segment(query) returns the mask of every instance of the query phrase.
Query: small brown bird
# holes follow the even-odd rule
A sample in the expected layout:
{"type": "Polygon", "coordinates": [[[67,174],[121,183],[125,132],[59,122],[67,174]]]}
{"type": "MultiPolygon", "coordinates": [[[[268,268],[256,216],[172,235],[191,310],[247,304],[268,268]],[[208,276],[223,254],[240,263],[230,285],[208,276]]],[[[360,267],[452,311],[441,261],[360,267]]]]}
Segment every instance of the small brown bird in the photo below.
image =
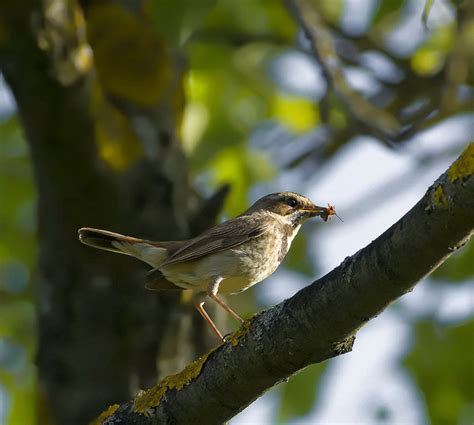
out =
{"type": "Polygon", "coordinates": [[[80,241],[93,247],[135,257],[151,265],[154,269],[150,274],[151,278],[146,285],[146,289],[157,290],[177,289],[181,290],[192,289],[194,305],[218,336],[223,339],[222,335],[203,307],[207,296],[214,300],[237,320],[243,322],[240,316],[231,309],[217,294],[234,294],[245,290],[271,275],[282,262],[303,222],[310,217],[319,216],[325,221],[332,215],[336,214],[333,206],[321,207],[314,205],[308,198],[293,192],[282,192],[267,195],[254,203],[247,211],[235,218],[216,225],[195,238],[183,241],[156,242],[125,236],[100,229],[84,228],[79,229],[79,237],[80,241]]]}

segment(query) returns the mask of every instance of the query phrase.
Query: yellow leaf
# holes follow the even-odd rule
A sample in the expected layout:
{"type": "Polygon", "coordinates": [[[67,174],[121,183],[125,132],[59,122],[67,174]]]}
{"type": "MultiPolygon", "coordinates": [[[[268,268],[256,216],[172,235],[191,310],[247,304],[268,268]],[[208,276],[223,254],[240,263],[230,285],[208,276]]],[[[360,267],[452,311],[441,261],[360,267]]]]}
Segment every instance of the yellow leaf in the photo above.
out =
{"type": "Polygon", "coordinates": [[[131,126],[130,122],[126,116],[112,105],[107,102],[103,95],[101,88],[98,84],[94,84],[91,93],[91,113],[95,120],[95,134],[100,156],[114,169],[119,171],[124,169],[141,156],[143,152],[143,148],[131,126]]]}
{"type": "Polygon", "coordinates": [[[309,130],[315,126],[319,120],[319,111],[317,105],[313,102],[299,97],[279,94],[274,97],[272,108],[274,117],[287,126],[296,133],[301,133],[309,130]]]}
{"type": "Polygon", "coordinates": [[[88,38],[94,52],[94,59],[97,72],[100,82],[106,92],[143,106],[151,106],[156,104],[162,96],[165,90],[171,86],[172,76],[172,67],[170,58],[158,36],[149,23],[137,17],[120,6],[115,4],[101,4],[90,7],[88,18],[88,38]]]}
{"type": "Polygon", "coordinates": [[[428,47],[419,48],[411,58],[411,64],[414,71],[421,75],[425,75],[427,76],[436,74],[440,70],[443,65],[445,56],[439,51],[428,47]]]}
{"type": "Polygon", "coordinates": [[[209,114],[208,110],[204,104],[199,102],[188,102],[184,111],[184,116],[181,128],[181,136],[183,147],[186,153],[191,154],[198,145],[205,130],[209,122],[209,114]]]}

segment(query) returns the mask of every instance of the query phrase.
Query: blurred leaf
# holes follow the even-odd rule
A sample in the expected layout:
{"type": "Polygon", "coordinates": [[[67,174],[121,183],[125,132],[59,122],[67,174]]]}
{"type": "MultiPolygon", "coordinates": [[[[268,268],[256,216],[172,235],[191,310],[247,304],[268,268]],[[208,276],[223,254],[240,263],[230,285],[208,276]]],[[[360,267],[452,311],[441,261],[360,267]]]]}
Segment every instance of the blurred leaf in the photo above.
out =
{"type": "Polygon", "coordinates": [[[453,48],[455,43],[456,35],[457,28],[455,23],[453,21],[447,25],[437,27],[437,28],[430,33],[430,36],[426,43],[430,46],[441,51],[441,52],[445,54],[450,53],[453,48]]]}
{"type": "Polygon", "coordinates": [[[15,424],[27,425],[35,423],[35,408],[36,376],[33,361],[35,349],[35,311],[32,299],[32,288],[29,284],[29,275],[36,259],[35,228],[35,194],[27,145],[24,139],[18,117],[14,116],[0,123],[0,297],[0,384],[7,393],[7,424],[15,424]]]}
{"type": "MultiPolygon", "coordinates": [[[[187,99],[194,107],[187,110],[182,130],[185,137],[186,149],[192,151],[191,162],[193,169],[198,172],[215,168],[215,160],[223,149],[247,150],[247,136],[261,121],[274,117],[273,110],[275,86],[265,75],[267,62],[276,51],[271,45],[264,43],[252,43],[236,49],[221,43],[200,43],[193,46],[190,59],[190,68],[185,87],[187,99]],[[190,126],[197,130],[190,135],[190,126]]],[[[245,202],[245,193],[240,193],[241,199],[245,202]]],[[[235,175],[232,180],[242,180],[235,175]]],[[[234,186],[232,196],[237,196],[234,186]]]]}
{"type": "Polygon", "coordinates": [[[106,101],[99,86],[95,85],[93,92],[93,101],[94,117],[96,117],[95,128],[95,136],[101,157],[114,169],[120,171],[126,168],[143,154],[143,146],[140,142],[135,132],[129,119],[118,109],[106,101]]]}
{"type": "Polygon", "coordinates": [[[17,297],[6,297],[2,295],[0,303],[0,384],[4,386],[9,396],[7,423],[13,425],[19,424],[24,425],[35,424],[35,413],[36,371],[34,365],[35,341],[34,337],[35,321],[35,311],[32,303],[23,301],[17,297]]]}
{"type": "Polygon", "coordinates": [[[317,8],[319,12],[320,12],[324,19],[333,24],[337,24],[339,20],[344,9],[344,1],[340,0],[312,0],[313,7],[317,8]]]}
{"type": "Polygon", "coordinates": [[[457,326],[441,327],[433,321],[423,321],[416,324],[415,333],[415,342],[412,350],[405,359],[404,362],[416,380],[426,402],[429,415],[433,424],[452,424],[459,423],[460,418],[474,402],[474,319],[457,326]]]}
{"type": "Polygon", "coordinates": [[[444,67],[447,55],[450,53],[453,47],[456,33],[456,26],[451,22],[449,25],[441,26],[431,32],[429,37],[414,53],[411,57],[411,66],[416,73],[425,76],[430,76],[436,74],[444,67]]]}
{"type": "Polygon", "coordinates": [[[204,31],[219,35],[222,41],[236,42],[254,37],[258,38],[263,36],[267,36],[277,42],[285,40],[289,42],[292,41],[297,31],[295,22],[290,16],[284,6],[283,2],[271,0],[241,0],[237,1],[233,0],[220,0],[209,15],[205,22],[204,31]]]}
{"type": "Polygon", "coordinates": [[[220,185],[224,183],[230,183],[232,188],[227,200],[225,209],[229,216],[235,216],[241,213],[248,207],[247,196],[250,187],[258,181],[269,179],[274,175],[275,171],[268,158],[261,153],[256,151],[250,151],[243,147],[231,147],[233,148],[222,149],[212,162],[211,167],[214,177],[214,181],[216,185],[220,185]]]}
{"type": "Polygon", "coordinates": [[[294,240],[285,260],[285,265],[290,268],[311,277],[314,275],[314,263],[308,254],[308,241],[307,234],[300,232],[294,240]]]}
{"type": "Polygon", "coordinates": [[[313,102],[299,97],[281,94],[277,93],[273,100],[273,115],[282,123],[288,126],[293,131],[296,133],[302,133],[311,129],[314,128],[319,121],[319,111],[317,105],[313,102]]]}
{"type": "Polygon", "coordinates": [[[33,242],[34,232],[34,211],[33,204],[35,200],[31,166],[29,161],[27,145],[23,137],[19,121],[16,116],[0,122],[0,250],[0,263],[5,263],[10,261],[17,260],[31,266],[35,257],[35,246],[33,242]]]}
{"type": "Polygon", "coordinates": [[[379,0],[377,9],[372,19],[372,23],[374,26],[379,24],[383,20],[392,16],[389,15],[397,15],[403,6],[404,0],[379,0]]]}
{"type": "Polygon", "coordinates": [[[413,69],[417,74],[426,76],[430,76],[436,74],[442,67],[444,63],[444,56],[442,53],[435,49],[427,47],[421,47],[412,55],[411,60],[411,65],[413,69]]]}
{"type": "Polygon", "coordinates": [[[31,355],[35,346],[34,338],[32,338],[35,326],[35,312],[33,303],[29,301],[23,300],[19,297],[7,296],[2,294],[2,299],[0,303],[0,337],[7,337],[26,348],[31,355]]]}
{"type": "Polygon", "coordinates": [[[194,30],[200,26],[206,16],[215,5],[218,0],[150,0],[147,7],[155,23],[157,30],[163,38],[170,46],[177,47],[184,43],[190,36],[194,30]]]}
{"type": "Polygon", "coordinates": [[[463,281],[468,279],[474,277],[474,243],[472,240],[466,245],[454,254],[437,269],[435,271],[431,276],[434,279],[445,280],[455,282],[463,281]]]}
{"type": "Polygon", "coordinates": [[[433,0],[425,0],[425,5],[423,10],[422,19],[423,24],[426,29],[427,27],[427,22],[428,16],[430,12],[433,2],[433,0]]]}
{"type": "Polygon", "coordinates": [[[32,425],[37,423],[36,410],[36,385],[35,372],[33,364],[29,364],[27,368],[20,375],[7,373],[0,369],[0,383],[4,385],[9,395],[8,399],[7,410],[7,417],[6,424],[11,425],[32,425]]]}
{"type": "Polygon", "coordinates": [[[20,155],[21,156],[26,153],[26,145],[23,141],[22,130],[17,116],[14,115],[0,122],[0,139],[2,143],[0,143],[0,157],[12,157],[20,155]]]}
{"type": "Polygon", "coordinates": [[[278,415],[278,421],[281,423],[303,416],[310,412],[315,403],[318,384],[320,378],[325,370],[325,364],[315,364],[307,367],[296,375],[292,376],[286,384],[281,387],[281,397],[278,415]]]}
{"type": "Polygon", "coordinates": [[[181,135],[183,148],[188,155],[192,155],[194,151],[200,142],[205,131],[209,123],[209,118],[210,120],[208,109],[204,103],[188,101],[185,107],[181,131],[181,135]]]}
{"type": "MultiPolygon", "coordinates": [[[[234,103],[234,97],[238,95],[243,83],[237,78],[232,62],[233,50],[227,46],[210,44],[212,45],[196,45],[190,56],[191,71],[185,81],[185,88],[187,100],[197,105],[204,105],[204,111],[201,107],[201,120],[208,121],[204,123],[193,122],[194,127],[201,126],[199,139],[192,141],[193,147],[193,154],[191,158],[193,169],[198,170],[208,169],[209,164],[220,150],[228,147],[243,144],[245,140],[245,132],[232,121],[232,109],[228,105],[234,103]]],[[[185,121],[184,125],[189,125],[189,121],[185,121]]]]}
{"type": "Polygon", "coordinates": [[[88,10],[88,39],[94,52],[94,66],[103,91],[107,95],[112,95],[131,102],[141,107],[149,107],[154,105],[165,96],[169,95],[169,88],[173,86],[173,64],[169,51],[151,25],[145,25],[141,19],[120,5],[111,3],[103,4],[95,4],[88,10]]]}

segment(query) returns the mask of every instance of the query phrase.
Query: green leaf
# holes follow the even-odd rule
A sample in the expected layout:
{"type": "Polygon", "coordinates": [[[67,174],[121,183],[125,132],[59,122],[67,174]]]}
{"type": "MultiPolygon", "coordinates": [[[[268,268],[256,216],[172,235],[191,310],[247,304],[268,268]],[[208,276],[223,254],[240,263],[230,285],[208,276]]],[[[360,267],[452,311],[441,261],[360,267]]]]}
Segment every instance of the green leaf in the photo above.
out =
{"type": "Polygon", "coordinates": [[[314,276],[314,264],[308,254],[308,241],[307,234],[300,232],[294,240],[285,260],[285,265],[290,268],[297,271],[302,273],[308,276],[314,276]]]}
{"type": "Polygon", "coordinates": [[[35,191],[33,184],[31,166],[27,148],[17,116],[13,116],[0,122],[0,192],[1,196],[0,207],[0,342],[2,346],[3,361],[0,361],[0,386],[7,392],[6,409],[6,424],[34,424],[36,415],[36,407],[35,402],[37,386],[34,362],[35,344],[35,309],[32,299],[33,293],[28,278],[36,258],[36,248],[34,227],[35,219],[34,211],[35,191]],[[21,354],[25,356],[24,360],[20,361],[21,354]]]}
{"type": "Polygon", "coordinates": [[[315,403],[317,387],[318,382],[325,370],[325,364],[315,364],[307,367],[303,370],[290,378],[285,385],[281,386],[281,397],[278,415],[278,420],[280,423],[300,417],[310,412],[315,403]]]}
{"type": "Polygon", "coordinates": [[[247,196],[249,190],[252,185],[259,181],[270,179],[274,175],[275,171],[268,158],[262,153],[255,151],[251,151],[242,146],[222,149],[215,157],[210,166],[216,186],[226,183],[230,184],[232,189],[227,199],[225,209],[229,216],[233,217],[241,213],[248,207],[247,196]]]}
{"type": "Polygon", "coordinates": [[[253,38],[265,36],[276,42],[286,41],[291,42],[294,38],[297,31],[297,26],[285,7],[282,1],[268,0],[220,0],[207,18],[204,27],[204,31],[214,35],[218,34],[222,42],[231,42],[235,41],[238,43],[253,38]]]}
{"type": "Polygon", "coordinates": [[[152,0],[150,6],[151,15],[158,31],[168,44],[175,47],[181,46],[202,23],[209,12],[216,4],[216,0],[152,0]]]}
{"type": "Polygon", "coordinates": [[[432,6],[433,2],[433,0],[426,0],[422,16],[422,21],[425,28],[427,28],[427,22],[428,16],[432,6]]]}
{"type": "Polygon", "coordinates": [[[377,25],[384,19],[396,14],[401,10],[404,0],[380,0],[379,5],[376,11],[373,16],[372,21],[373,26],[377,25]]]}
{"type": "Polygon", "coordinates": [[[404,363],[411,372],[417,382],[427,406],[429,415],[433,424],[442,424],[469,423],[471,422],[461,422],[461,418],[468,414],[474,402],[474,388],[473,384],[474,374],[474,319],[457,326],[441,326],[431,320],[419,322],[415,329],[415,343],[413,349],[405,359],[404,363]]]}

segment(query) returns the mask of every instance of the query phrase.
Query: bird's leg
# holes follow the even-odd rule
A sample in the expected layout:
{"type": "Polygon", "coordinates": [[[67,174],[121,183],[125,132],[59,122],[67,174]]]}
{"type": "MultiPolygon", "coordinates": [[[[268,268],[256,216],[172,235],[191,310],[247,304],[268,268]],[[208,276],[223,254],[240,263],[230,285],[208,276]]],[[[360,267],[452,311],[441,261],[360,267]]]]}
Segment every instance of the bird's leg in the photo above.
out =
{"type": "Polygon", "coordinates": [[[234,311],[220,298],[215,294],[211,294],[213,293],[207,295],[214,300],[229,313],[238,321],[243,324],[244,320],[234,311]]]}
{"type": "Polygon", "coordinates": [[[222,299],[217,296],[219,285],[222,279],[220,278],[210,284],[209,283],[208,292],[208,296],[215,301],[238,321],[243,324],[244,320],[226,304],[222,299]]]}
{"type": "Polygon", "coordinates": [[[194,293],[193,298],[194,305],[197,310],[202,316],[221,340],[225,342],[225,340],[223,336],[217,327],[203,307],[203,306],[205,302],[206,294],[202,292],[197,292],[199,293],[194,293]]]}

